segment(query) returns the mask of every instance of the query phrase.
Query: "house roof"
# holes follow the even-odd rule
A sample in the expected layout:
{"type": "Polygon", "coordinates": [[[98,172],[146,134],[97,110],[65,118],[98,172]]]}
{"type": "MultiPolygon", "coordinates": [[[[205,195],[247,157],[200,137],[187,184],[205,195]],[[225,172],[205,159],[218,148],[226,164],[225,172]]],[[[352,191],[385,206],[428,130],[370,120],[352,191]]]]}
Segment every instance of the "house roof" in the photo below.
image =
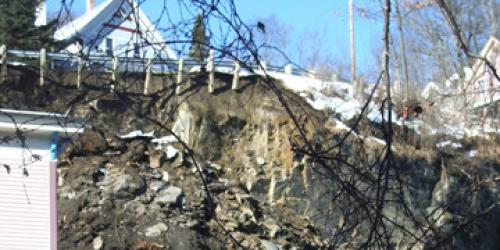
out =
{"type": "MultiPolygon", "coordinates": [[[[492,35],[490,37],[480,53],[480,57],[485,58],[487,59],[490,54],[491,53],[495,53],[495,48],[499,48],[500,46],[500,41],[498,37],[500,36],[496,35],[492,35]]],[[[475,75],[477,74],[479,69],[484,63],[485,62],[481,59],[476,59],[473,66],[472,67],[473,75],[467,80],[471,81],[475,81],[477,76],[475,75]]],[[[496,62],[491,62],[494,63],[496,62]]]]}
{"type": "Polygon", "coordinates": [[[48,134],[55,132],[73,134],[82,132],[84,128],[85,122],[84,120],[76,118],[71,118],[65,115],[53,113],[42,112],[5,109],[0,109],[0,131],[15,131],[18,129],[24,132],[43,134],[48,134]]]}
{"type": "Polygon", "coordinates": [[[148,34],[148,41],[156,50],[165,52],[169,58],[176,58],[176,53],[165,44],[165,41],[161,35],[150,21],[148,17],[144,14],[137,3],[133,0],[106,0],[106,1],[67,24],[55,31],[54,38],[57,40],[71,40],[79,37],[85,41],[91,41],[103,37],[112,31],[112,30],[102,28],[104,24],[111,21],[118,25],[124,22],[129,14],[137,18],[139,27],[143,34],[148,34]],[[115,14],[121,10],[128,12],[126,16],[122,16],[117,22],[115,14]]]}

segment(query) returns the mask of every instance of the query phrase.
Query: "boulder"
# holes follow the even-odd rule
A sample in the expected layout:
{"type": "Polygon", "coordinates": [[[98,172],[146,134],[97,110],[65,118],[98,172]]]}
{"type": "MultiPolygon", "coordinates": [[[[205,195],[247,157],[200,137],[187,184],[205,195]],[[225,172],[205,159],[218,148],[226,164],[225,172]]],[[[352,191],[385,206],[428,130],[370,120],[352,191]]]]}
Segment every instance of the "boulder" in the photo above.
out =
{"type": "Polygon", "coordinates": [[[165,185],[163,181],[153,181],[149,186],[150,189],[156,192],[160,191],[161,190],[165,187],[165,185]]]}
{"type": "Polygon", "coordinates": [[[261,244],[264,249],[267,250],[277,250],[279,249],[278,246],[270,241],[266,240],[261,240],[261,244]]]}
{"type": "Polygon", "coordinates": [[[162,222],[159,223],[153,226],[146,228],[145,232],[145,236],[150,237],[156,237],[160,236],[163,232],[167,231],[168,229],[167,225],[166,225],[162,222]]]}
{"type": "Polygon", "coordinates": [[[164,176],[163,173],[155,169],[156,170],[153,170],[151,174],[151,178],[158,180],[161,180],[163,177],[164,176]]]}
{"type": "Polygon", "coordinates": [[[175,186],[171,186],[166,189],[161,190],[159,194],[157,196],[155,200],[158,204],[163,205],[182,205],[182,200],[183,192],[181,188],[175,186]]]}
{"type": "Polygon", "coordinates": [[[131,168],[125,168],[121,169],[111,169],[105,179],[103,188],[107,191],[112,193],[116,198],[123,199],[131,199],[138,195],[142,194],[146,189],[146,184],[143,178],[135,169],[131,168]]]}

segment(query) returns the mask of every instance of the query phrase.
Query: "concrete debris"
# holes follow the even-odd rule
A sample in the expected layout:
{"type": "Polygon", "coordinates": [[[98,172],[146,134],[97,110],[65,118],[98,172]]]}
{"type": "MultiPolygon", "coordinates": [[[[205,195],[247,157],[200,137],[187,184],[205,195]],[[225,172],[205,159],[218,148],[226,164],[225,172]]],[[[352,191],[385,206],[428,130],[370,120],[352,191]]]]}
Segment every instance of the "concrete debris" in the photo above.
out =
{"type": "Polygon", "coordinates": [[[96,250],[101,250],[103,248],[104,244],[104,243],[101,237],[99,236],[95,238],[94,239],[92,245],[93,245],[93,249],[96,250]]]}
{"type": "Polygon", "coordinates": [[[150,237],[157,237],[159,236],[164,232],[168,230],[167,224],[166,226],[165,224],[161,222],[157,224],[146,229],[145,232],[145,236],[150,237]]]}

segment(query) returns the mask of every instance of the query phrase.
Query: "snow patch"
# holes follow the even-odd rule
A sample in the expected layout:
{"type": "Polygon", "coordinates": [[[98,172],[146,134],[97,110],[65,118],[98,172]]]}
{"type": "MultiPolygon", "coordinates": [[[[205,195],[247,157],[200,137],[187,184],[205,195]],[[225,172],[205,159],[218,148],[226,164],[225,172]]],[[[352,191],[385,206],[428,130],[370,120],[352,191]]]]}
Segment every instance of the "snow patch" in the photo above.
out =
{"type": "Polygon", "coordinates": [[[478,150],[468,150],[470,151],[466,151],[465,154],[467,157],[472,158],[477,157],[479,153],[478,150]]]}
{"type": "Polygon", "coordinates": [[[141,130],[136,130],[124,135],[119,135],[118,137],[122,139],[127,139],[142,138],[153,138],[154,136],[154,131],[153,131],[146,133],[145,133],[141,130]]]}
{"type": "Polygon", "coordinates": [[[262,157],[257,157],[256,160],[257,164],[261,166],[263,166],[265,163],[265,159],[262,157]]]}
{"type": "Polygon", "coordinates": [[[337,119],[334,119],[335,125],[335,127],[341,130],[350,131],[351,129],[351,128],[341,121],[337,119]]]}
{"type": "Polygon", "coordinates": [[[339,113],[342,118],[347,120],[351,119],[361,112],[361,108],[360,104],[354,99],[348,100],[344,100],[340,98],[336,97],[330,97],[326,96],[319,92],[313,92],[313,99],[307,99],[307,102],[314,108],[318,110],[323,110],[328,108],[331,109],[337,113],[339,113]]]}
{"type": "Polygon", "coordinates": [[[178,155],[179,151],[179,150],[170,145],[169,145],[165,148],[166,156],[167,160],[173,159],[174,158],[178,155]]]}
{"type": "Polygon", "coordinates": [[[456,149],[456,148],[460,148],[463,146],[459,143],[453,142],[449,140],[445,141],[443,141],[436,144],[436,147],[440,148],[449,147],[456,149]]]}
{"type": "Polygon", "coordinates": [[[172,135],[167,135],[169,136],[166,136],[158,138],[154,138],[151,142],[161,145],[172,143],[178,142],[177,141],[176,137],[172,135]]]}

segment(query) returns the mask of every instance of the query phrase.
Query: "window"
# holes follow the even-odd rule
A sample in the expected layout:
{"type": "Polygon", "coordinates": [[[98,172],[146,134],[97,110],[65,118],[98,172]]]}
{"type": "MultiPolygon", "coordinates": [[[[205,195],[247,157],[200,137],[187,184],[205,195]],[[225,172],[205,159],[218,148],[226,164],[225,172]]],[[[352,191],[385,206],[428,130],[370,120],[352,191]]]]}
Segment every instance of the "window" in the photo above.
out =
{"type": "Polygon", "coordinates": [[[137,43],[134,43],[133,53],[134,57],[141,57],[141,44],[137,43]]]}
{"type": "Polygon", "coordinates": [[[113,56],[113,39],[109,38],[106,38],[105,43],[105,50],[107,55],[109,56],[113,56]]]}
{"type": "Polygon", "coordinates": [[[485,94],[486,89],[485,88],[485,84],[484,80],[480,79],[482,80],[480,80],[476,82],[476,87],[477,93],[480,99],[481,98],[485,98],[485,96],[486,92],[485,94]]]}

